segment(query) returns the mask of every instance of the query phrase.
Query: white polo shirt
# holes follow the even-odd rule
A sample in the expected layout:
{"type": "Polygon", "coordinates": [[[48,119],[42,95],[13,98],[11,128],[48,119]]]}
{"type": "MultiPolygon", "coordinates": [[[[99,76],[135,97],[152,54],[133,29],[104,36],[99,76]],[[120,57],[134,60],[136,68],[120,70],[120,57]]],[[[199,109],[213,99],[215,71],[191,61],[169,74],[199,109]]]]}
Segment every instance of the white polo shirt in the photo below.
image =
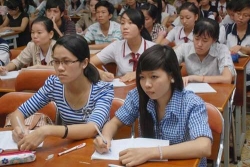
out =
{"type": "Polygon", "coordinates": [[[167,35],[166,39],[171,42],[175,42],[176,46],[181,45],[179,44],[185,43],[184,38],[185,37],[189,38],[188,39],[188,42],[186,43],[193,42],[193,30],[187,37],[184,31],[184,27],[182,26],[177,26],[173,28],[167,35]]]}
{"type": "MultiPolygon", "coordinates": [[[[250,22],[248,25],[247,30],[245,35],[242,39],[242,40],[239,39],[237,35],[237,27],[235,23],[234,23],[231,28],[231,34],[230,32],[227,36],[226,45],[227,45],[229,49],[230,48],[234,46],[238,45],[246,47],[250,47],[250,22]]],[[[248,63],[246,67],[246,73],[249,74],[250,74],[250,63],[248,63]]]]}
{"type": "MultiPolygon", "coordinates": [[[[103,64],[111,63],[112,62],[116,63],[117,67],[117,75],[118,77],[124,75],[129,72],[132,72],[133,70],[133,63],[129,63],[130,58],[131,60],[131,55],[130,55],[132,52],[129,47],[127,43],[127,40],[123,40],[119,41],[115,41],[110,44],[97,54],[97,56],[103,64]]],[[[139,50],[136,52],[139,53],[141,55],[146,49],[156,44],[154,43],[146,40],[142,38],[142,41],[139,50]]]]}

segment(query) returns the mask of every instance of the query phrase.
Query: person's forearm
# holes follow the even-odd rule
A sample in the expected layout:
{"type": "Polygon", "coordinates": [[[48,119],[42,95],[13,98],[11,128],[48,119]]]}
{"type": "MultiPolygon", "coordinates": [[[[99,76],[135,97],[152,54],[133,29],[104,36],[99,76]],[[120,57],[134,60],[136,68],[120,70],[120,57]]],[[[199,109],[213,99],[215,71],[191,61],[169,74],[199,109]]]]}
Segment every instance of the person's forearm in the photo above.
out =
{"type": "Polygon", "coordinates": [[[112,140],[113,137],[121,126],[122,126],[122,124],[118,119],[116,116],[115,117],[110,120],[110,121],[106,123],[102,131],[103,136],[108,140],[112,140]]]}
{"type": "Polygon", "coordinates": [[[21,111],[17,109],[15,112],[11,113],[11,117],[10,120],[12,128],[15,129],[15,127],[19,126],[18,121],[17,123],[17,118],[16,117],[18,117],[18,119],[19,119],[22,126],[23,127],[25,127],[24,118],[24,116],[21,111]]]}
{"type": "Polygon", "coordinates": [[[232,75],[231,77],[227,76],[219,75],[221,76],[213,76],[193,75],[192,77],[191,75],[191,80],[188,81],[191,82],[197,82],[212,83],[231,83],[232,81],[232,75]]]}
{"type": "Polygon", "coordinates": [[[241,46],[240,51],[245,54],[250,55],[250,47],[241,46]]]}
{"type": "Polygon", "coordinates": [[[60,38],[61,37],[63,36],[62,32],[57,28],[59,27],[54,27],[54,28],[58,34],[60,38]]]}
{"type": "Polygon", "coordinates": [[[12,71],[16,70],[16,65],[14,63],[10,62],[10,63],[5,66],[5,67],[7,70],[8,71],[12,71]]]}
{"type": "Polygon", "coordinates": [[[111,43],[105,43],[103,44],[95,44],[89,45],[89,49],[98,50],[98,49],[102,49],[109,45],[111,43]]]}
{"type": "MultiPolygon", "coordinates": [[[[211,152],[211,148],[212,146],[211,141],[209,138],[205,137],[201,137],[194,140],[181,143],[173,145],[163,147],[159,148],[162,150],[162,155],[163,159],[184,159],[199,158],[206,157],[210,156],[211,152]]],[[[152,149],[152,151],[151,156],[149,160],[154,159],[160,159],[160,151],[158,147],[156,147],[152,149]]]]}
{"type": "MultiPolygon", "coordinates": [[[[68,133],[66,137],[66,138],[76,140],[84,139],[88,138],[92,138],[96,136],[97,133],[94,127],[94,123],[89,123],[85,124],[82,124],[68,125],[68,133]],[[79,133],[80,132],[82,133],[79,133]]],[[[62,137],[65,135],[66,131],[66,127],[62,125],[60,126],[50,125],[46,125],[42,127],[41,126],[43,133],[46,135],[44,136],[49,136],[62,137]]]]}

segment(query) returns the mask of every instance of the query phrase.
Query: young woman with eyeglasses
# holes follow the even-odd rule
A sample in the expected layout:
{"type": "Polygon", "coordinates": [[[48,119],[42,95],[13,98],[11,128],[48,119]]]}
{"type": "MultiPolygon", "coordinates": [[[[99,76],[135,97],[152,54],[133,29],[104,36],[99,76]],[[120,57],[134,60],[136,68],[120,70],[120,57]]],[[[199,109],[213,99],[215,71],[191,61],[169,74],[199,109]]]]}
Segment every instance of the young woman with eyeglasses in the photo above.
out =
{"type": "Polygon", "coordinates": [[[109,119],[109,113],[111,104],[114,96],[114,92],[112,84],[100,81],[99,73],[93,65],[89,63],[90,53],[87,41],[81,35],[67,35],[58,39],[52,50],[53,63],[56,74],[49,77],[45,82],[44,86],[40,88],[38,92],[34,94],[34,96],[21,105],[11,116],[11,122],[13,129],[13,138],[20,150],[35,150],[42,141],[48,136],[53,136],[76,140],[94,137],[97,133],[95,126],[99,127],[101,129],[109,119]],[[26,128],[23,135],[21,129],[18,125],[16,117],[18,117],[23,127],[24,127],[24,119],[35,113],[38,110],[50,102],[51,101],[55,102],[59,114],[62,121],[63,125],[45,125],[35,130],[30,134],[26,128]]]}
{"type": "Polygon", "coordinates": [[[32,22],[31,27],[31,33],[32,41],[27,44],[27,45],[21,53],[14,59],[8,64],[6,66],[0,67],[0,75],[5,75],[9,71],[19,70],[20,69],[28,65],[32,64],[33,65],[27,68],[41,69],[45,69],[47,68],[52,69],[51,62],[52,58],[51,57],[52,48],[56,41],[52,39],[54,34],[53,29],[53,22],[45,16],[41,16],[32,22]]]}

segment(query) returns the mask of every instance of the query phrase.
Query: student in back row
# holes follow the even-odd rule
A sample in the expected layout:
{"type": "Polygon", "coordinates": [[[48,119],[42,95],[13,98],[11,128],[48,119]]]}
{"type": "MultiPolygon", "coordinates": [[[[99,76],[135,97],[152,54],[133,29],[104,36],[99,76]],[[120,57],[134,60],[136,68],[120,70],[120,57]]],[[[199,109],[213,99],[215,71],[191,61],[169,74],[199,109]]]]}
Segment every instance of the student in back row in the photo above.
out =
{"type": "Polygon", "coordinates": [[[207,18],[203,18],[198,21],[195,25],[193,31],[194,39],[193,43],[184,43],[178,46],[175,50],[178,60],[180,64],[184,61],[188,76],[183,78],[184,84],[185,86],[189,82],[195,82],[218,83],[231,83],[233,75],[235,75],[234,71],[234,64],[233,64],[230,52],[226,45],[218,43],[219,33],[219,24],[215,20],[207,18]]]}
{"type": "Polygon", "coordinates": [[[116,40],[121,40],[122,38],[121,30],[120,28],[120,24],[116,22],[109,20],[112,18],[114,10],[114,6],[110,3],[107,1],[99,1],[95,6],[96,15],[97,23],[95,23],[91,25],[87,28],[86,34],[84,36],[90,45],[90,49],[102,49],[107,46],[112,42],[116,40]]]}
{"type": "Polygon", "coordinates": [[[111,145],[111,140],[120,127],[126,125],[130,125],[138,119],[140,136],[146,138],[153,138],[165,140],[169,140],[170,146],[146,148],[131,148],[124,150],[119,153],[119,160],[127,167],[137,166],[151,160],[178,159],[184,159],[201,158],[199,166],[203,167],[207,166],[206,158],[211,154],[212,136],[209,126],[206,108],[203,100],[192,92],[184,89],[179,66],[176,56],[172,48],[165,46],[155,45],[145,51],[139,59],[136,74],[136,84],[137,88],[130,91],[127,96],[123,106],[116,111],[115,115],[104,127],[102,133],[108,144],[105,144],[100,136],[97,136],[94,142],[96,150],[102,154],[107,153],[111,145]]]}
{"type": "MultiPolygon", "coordinates": [[[[148,48],[154,45],[156,43],[150,42],[152,40],[150,35],[145,27],[145,21],[143,13],[139,10],[135,9],[127,9],[121,16],[121,30],[124,40],[116,41],[109,45],[96,55],[92,57],[91,62],[96,66],[103,64],[106,64],[111,62],[115,62],[117,66],[117,72],[115,76],[120,77],[121,81],[125,82],[127,81],[131,81],[135,79],[135,71],[137,66],[137,62],[141,54],[148,48]]],[[[99,69],[100,75],[102,80],[107,81],[111,81],[115,78],[113,74],[103,70],[99,69]]]]}
{"type": "Polygon", "coordinates": [[[52,52],[52,48],[56,41],[52,39],[54,34],[53,29],[53,22],[49,19],[46,17],[42,16],[35,19],[31,25],[31,33],[32,41],[28,43],[27,47],[14,59],[9,63],[4,66],[0,67],[0,75],[5,75],[8,71],[19,70],[24,67],[29,65],[31,64],[34,65],[28,68],[52,68],[52,64],[51,63],[52,59],[51,56],[52,52]]]}

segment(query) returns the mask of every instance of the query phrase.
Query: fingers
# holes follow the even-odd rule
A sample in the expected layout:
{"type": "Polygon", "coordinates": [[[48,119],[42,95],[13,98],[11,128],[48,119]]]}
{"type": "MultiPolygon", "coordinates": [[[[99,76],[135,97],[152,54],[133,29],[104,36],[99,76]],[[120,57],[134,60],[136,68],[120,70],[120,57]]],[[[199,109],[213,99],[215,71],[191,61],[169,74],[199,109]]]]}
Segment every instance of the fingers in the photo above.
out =
{"type": "Polygon", "coordinates": [[[102,75],[102,80],[105,81],[110,82],[114,80],[114,74],[107,72],[103,72],[102,75]]]}
{"type": "Polygon", "coordinates": [[[102,154],[105,153],[109,151],[110,143],[109,141],[108,144],[105,144],[101,138],[100,136],[97,136],[94,140],[93,142],[96,150],[97,152],[102,154]]]}
{"type": "Polygon", "coordinates": [[[3,75],[1,76],[7,75],[8,71],[7,71],[6,67],[2,66],[1,68],[0,66],[0,75],[3,75]]]}

